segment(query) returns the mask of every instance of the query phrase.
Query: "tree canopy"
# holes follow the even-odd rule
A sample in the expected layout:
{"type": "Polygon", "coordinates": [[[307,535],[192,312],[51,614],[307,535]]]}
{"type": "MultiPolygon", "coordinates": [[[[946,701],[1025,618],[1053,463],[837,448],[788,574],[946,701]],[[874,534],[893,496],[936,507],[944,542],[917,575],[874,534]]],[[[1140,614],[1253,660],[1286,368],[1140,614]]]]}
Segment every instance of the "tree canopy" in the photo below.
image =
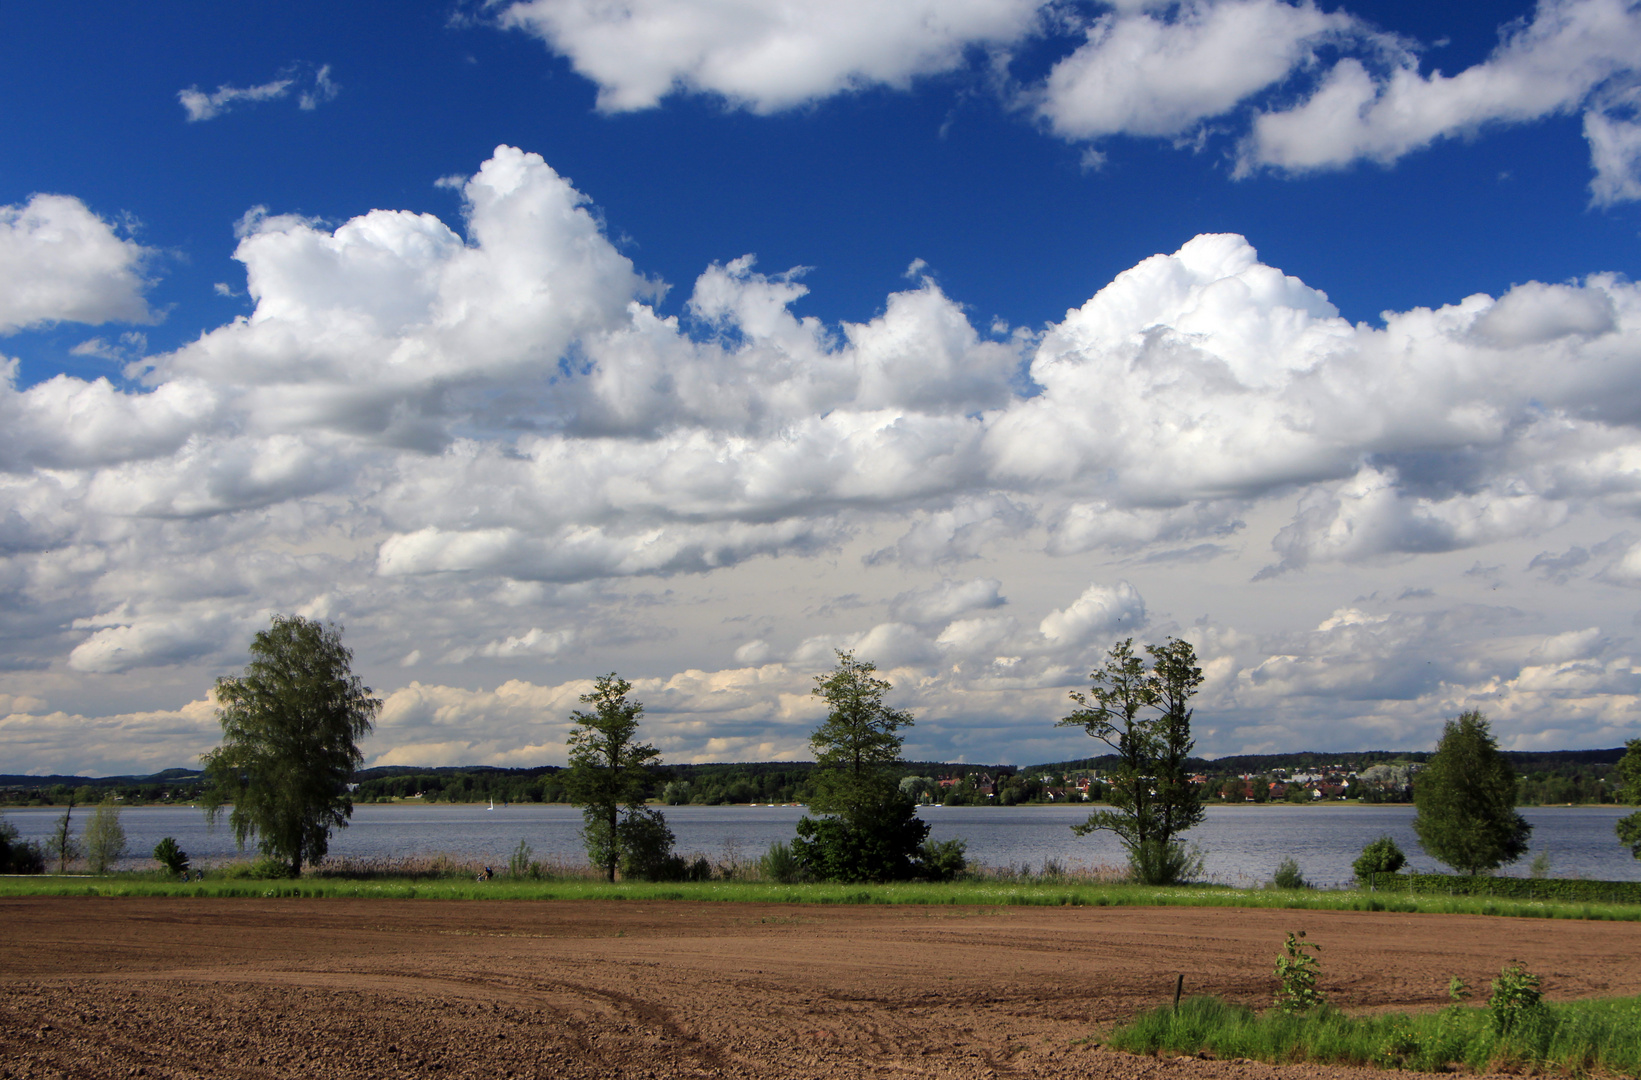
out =
{"type": "Polygon", "coordinates": [[[347,827],[353,806],[347,785],[363,759],[359,747],[382,704],[351,670],[352,652],[342,644],[342,628],[297,616],[275,615],[269,628],[258,633],[250,646],[251,661],[241,675],[219,677],[215,687],[223,744],[202,757],[206,782],[202,798],[210,823],[230,804],[229,822],[241,847],[253,836],[263,854],[287,864],[293,876],[325,857],[332,829],[347,827]]]}
{"type": "Polygon", "coordinates": [[[1091,691],[1070,694],[1079,707],[1057,725],[1080,727],[1115,751],[1117,759],[1109,778],[1109,810],[1097,811],[1073,830],[1080,836],[1100,829],[1114,832],[1129,852],[1130,866],[1137,879],[1148,884],[1167,884],[1186,874],[1192,861],[1177,836],[1200,822],[1204,816],[1199,785],[1192,783],[1187,763],[1195,744],[1189,728],[1193,712],[1188,704],[1203,680],[1192,645],[1178,638],[1147,647],[1151,664],[1134,654],[1132,638],[1114,644],[1101,668],[1091,674],[1091,691]]]}
{"type": "Polygon", "coordinates": [[[1422,847],[1432,857],[1464,873],[1475,875],[1517,860],[1527,851],[1531,825],[1515,810],[1516,776],[1512,766],[1498,749],[1484,714],[1471,710],[1448,722],[1428,766],[1414,778],[1414,799],[1417,811],[1413,827],[1422,847]]]}
{"type": "Polygon", "coordinates": [[[824,812],[846,812],[882,772],[900,759],[904,738],[899,731],[914,724],[912,713],[887,706],[883,698],[893,688],[888,681],[875,677],[876,665],[855,658],[851,652],[838,651],[838,664],[830,673],[816,677],[812,695],[823,698],[829,707],[827,717],[811,736],[810,745],[821,773],[818,783],[820,790],[811,805],[824,812]]]}

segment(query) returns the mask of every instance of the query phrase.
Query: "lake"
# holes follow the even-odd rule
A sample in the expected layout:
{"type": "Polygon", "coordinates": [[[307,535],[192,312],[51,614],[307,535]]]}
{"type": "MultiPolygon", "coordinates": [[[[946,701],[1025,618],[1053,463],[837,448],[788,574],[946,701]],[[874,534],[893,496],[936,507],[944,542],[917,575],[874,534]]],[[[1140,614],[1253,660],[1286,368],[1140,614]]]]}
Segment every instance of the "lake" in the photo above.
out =
{"type": "MultiPolygon", "coordinates": [[[[1443,868],[1421,852],[1412,830],[1413,806],[1412,805],[1208,806],[1206,821],[1185,836],[1204,853],[1208,877],[1221,883],[1251,885],[1268,880],[1282,859],[1295,857],[1307,879],[1326,888],[1351,880],[1350,864],[1369,841],[1388,833],[1408,855],[1413,869],[1433,872],[1443,868]]],[[[489,809],[482,804],[366,805],[356,808],[351,827],[333,834],[330,854],[342,857],[394,857],[448,853],[502,867],[521,838],[531,844],[537,859],[582,862],[579,811],[567,806],[521,804],[489,809]]],[[[936,840],[966,839],[970,860],[996,866],[1041,866],[1050,859],[1069,867],[1123,864],[1122,847],[1107,833],[1078,839],[1069,828],[1086,817],[1088,808],[1075,806],[939,807],[921,808],[936,840]]],[[[1525,876],[1531,855],[1548,851],[1553,876],[1641,882],[1641,865],[1615,837],[1614,822],[1634,809],[1621,807],[1528,807],[1521,811],[1534,828],[1531,854],[1504,872],[1525,876]]],[[[680,853],[752,858],[775,841],[791,841],[803,806],[664,807],[680,853]]],[[[238,855],[225,818],[214,830],[207,827],[202,810],[189,807],[146,807],[121,812],[130,854],[120,867],[152,866],[146,857],[160,839],[172,835],[195,862],[214,862],[238,855]]],[[[25,839],[44,840],[63,811],[59,808],[10,808],[3,812],[25,839]]],[[[77,806],[72,817],[75,834],[81,833],[94,808],[77,806]]]]}

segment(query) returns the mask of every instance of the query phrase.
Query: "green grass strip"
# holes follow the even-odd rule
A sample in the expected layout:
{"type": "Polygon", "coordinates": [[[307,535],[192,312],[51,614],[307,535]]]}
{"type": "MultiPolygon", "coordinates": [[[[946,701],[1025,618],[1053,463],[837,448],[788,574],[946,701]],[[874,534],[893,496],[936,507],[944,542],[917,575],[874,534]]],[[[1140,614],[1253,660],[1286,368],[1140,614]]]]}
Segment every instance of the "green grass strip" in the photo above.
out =
{"type": "Polygon", "coordinates": [[[1641,1076],[1641,997],[1548,1004],[1501,1035],[1486,1008],[1455,1006],[1434,1014],[1392,1014],[1352,1017],[1324,1007],[1299,1016],[1271,1010],[1262,1014],[1209,996],[1183,1000],[1177,1012],[1165,1005],[1106,1035],[1105,1046],[1136,1053],[1208,1054],[1221,1059],[1245,1058],[1275,1063],[1307,1062],[1400,1068],[1434,1072],[1458,1066],[1477,1071],[1547,1070],[1578,1077],[1594,1074],[1641,1076]]]}
{"type": "Polygon", "coordinates": [[[1350,891],[1240,889],[1221,886],[1148,887],[1135,885],[969,882],[856,885],[723,881],[690,883],[604,882],[585,880],[514,880],[504,877],[481,882],[464,877],[415,879],[308,877],[293,880],[211,877],[198,881],[178,882],[141,874],[96,877],[21,876],[0,878],[0,896],[285,897],[553,900],[682,900],[724,902],[1013,906],[1167,906],[1262,908],[1285,910],[1385,911],[1624,921],[1641,921],[1641,905],[1584,903],[1461,896],[1416,896],[1350,891]]]}

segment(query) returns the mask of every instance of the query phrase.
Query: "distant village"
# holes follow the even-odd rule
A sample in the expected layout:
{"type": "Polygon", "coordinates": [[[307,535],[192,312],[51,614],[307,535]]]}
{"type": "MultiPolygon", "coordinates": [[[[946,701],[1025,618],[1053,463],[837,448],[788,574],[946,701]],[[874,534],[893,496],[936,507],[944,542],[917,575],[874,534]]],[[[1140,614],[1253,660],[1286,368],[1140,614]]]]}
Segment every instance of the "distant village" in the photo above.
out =
{"type": "MultiPolygon", "coordinates": [[[[1191,783],[1204,786],[1204,801],[1232,803],[1305,802],[1354,799],[1371,802],[1410,802],[1414,775],[1425,766],[1420,762],[1389,764],[1377,764],[1358,771],[1352,765],[1337,763],[1296,770],[1278,767],[1263,771],[1221,775],[1199,772],[1191,775],[1191,783]]],[[[1063,770],[1009,770],[955,771],[929,778],[909,777],[902,784],[902,789],[926,803],[963,804],[1000,800],[1002,804],[1088,802],[1105,801],[1108,779],[1100,769],[1063,770]]]]}

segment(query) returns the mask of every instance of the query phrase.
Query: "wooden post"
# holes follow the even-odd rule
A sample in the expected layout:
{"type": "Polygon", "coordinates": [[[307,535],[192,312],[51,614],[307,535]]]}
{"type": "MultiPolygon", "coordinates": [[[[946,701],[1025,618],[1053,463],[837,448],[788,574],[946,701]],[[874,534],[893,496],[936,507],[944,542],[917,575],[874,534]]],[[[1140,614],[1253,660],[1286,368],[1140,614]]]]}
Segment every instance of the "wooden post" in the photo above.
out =
{"type": "Polygon", "coordinates": [[[1173,1011],[1177,1014],[1183,986],[1183,972],[1177,976],[1176,986],[1173,999],[1173,1011]]]}

